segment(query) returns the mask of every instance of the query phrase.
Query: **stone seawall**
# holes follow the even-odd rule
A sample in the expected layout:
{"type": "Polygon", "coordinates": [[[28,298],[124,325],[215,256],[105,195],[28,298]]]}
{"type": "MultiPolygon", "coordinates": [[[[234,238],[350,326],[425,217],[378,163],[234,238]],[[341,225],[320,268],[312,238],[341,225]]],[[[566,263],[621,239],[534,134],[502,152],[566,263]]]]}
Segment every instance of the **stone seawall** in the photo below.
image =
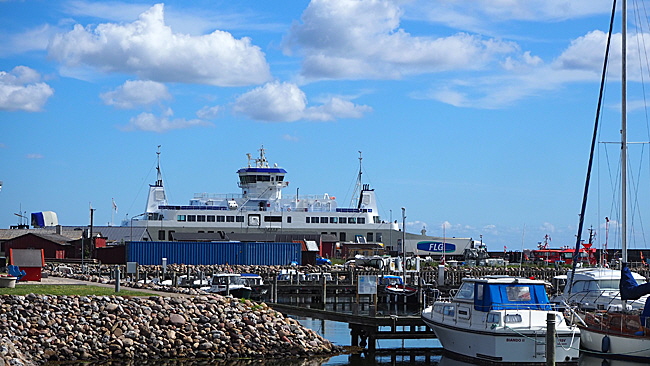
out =
{"type": "Polygon", "coordinates": [[[26,296],[0,295],[0,329],[4,330],[0,343],[0,365],[39,365],[51,360],[94,360],[117,359],[148,360],[164,358],[213,358],[217,359],[311,357],[318,355],[332,355],[343,350],[292,319],[270,308],[266,304],[215,295],[175,298],[154,296],[149,297],[89,296],[51,296],[30,294],[26,296]]]}

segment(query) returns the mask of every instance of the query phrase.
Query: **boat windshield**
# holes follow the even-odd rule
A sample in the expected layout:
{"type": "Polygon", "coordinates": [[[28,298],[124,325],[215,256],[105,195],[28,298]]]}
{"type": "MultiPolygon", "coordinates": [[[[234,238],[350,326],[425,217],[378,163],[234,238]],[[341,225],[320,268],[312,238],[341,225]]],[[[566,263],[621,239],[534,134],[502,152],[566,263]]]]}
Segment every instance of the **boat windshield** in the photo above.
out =
{"type": "Polygon", "coordinates": [[[474,283],[472,282],[464,282],[459,289],[455,297],[456,300],[473,300],[474,298],[474,283]]]}
{"type": "Polygon", "coordinates": [[[531,296],[530,287],[524,286],[507,286],[506,290],[508,301],[514,302],[517,301],[531,301],[531,296]]]}
{"type": "Polygon", "coordinates": [[[244,284],[244,280],[239,276],[215,276],[215,278],[213,278],[213,284],[226,285],[230,284],[231,285],[242,285],[244,284]]]}

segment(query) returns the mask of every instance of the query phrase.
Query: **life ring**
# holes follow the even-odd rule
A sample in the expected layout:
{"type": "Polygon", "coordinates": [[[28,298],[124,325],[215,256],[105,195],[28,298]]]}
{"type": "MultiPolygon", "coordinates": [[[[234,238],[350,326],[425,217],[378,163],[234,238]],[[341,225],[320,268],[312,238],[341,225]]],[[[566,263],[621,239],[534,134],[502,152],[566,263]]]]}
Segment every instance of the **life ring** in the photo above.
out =
{"type": "Polygon", "coordinates": [[[286,209],[288,210],[286,211],[291,212],[291,208],[290,207],[286,209]]]}

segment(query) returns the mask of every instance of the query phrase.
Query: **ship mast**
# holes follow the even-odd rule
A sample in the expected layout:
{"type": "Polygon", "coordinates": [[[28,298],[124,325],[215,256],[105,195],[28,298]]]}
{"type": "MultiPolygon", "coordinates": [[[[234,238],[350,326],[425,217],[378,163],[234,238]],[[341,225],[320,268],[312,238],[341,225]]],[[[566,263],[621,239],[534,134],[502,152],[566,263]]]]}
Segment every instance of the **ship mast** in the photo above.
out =
{"type": "Polygon", "coordinates": [[[155,184],[154,187],[163,187],[162,174],[161,175],[160,162],[160,153],[161,155],[160,149],[161,145],[158,145],[157,158],[157,168],[156,166],[157,174],[157,179],[155,184]]]}
{"type": "Polygon", "coordinates": [[[353,193],[351,198],[350,207],[354,207],[361,208],[361,193],[363,188],[362,183],[362,152],[358,150],[359,156],[359,169],[356,182],[355,189],[353,193]],[[357,200],[355,205],[355,199],[357,200]]]}

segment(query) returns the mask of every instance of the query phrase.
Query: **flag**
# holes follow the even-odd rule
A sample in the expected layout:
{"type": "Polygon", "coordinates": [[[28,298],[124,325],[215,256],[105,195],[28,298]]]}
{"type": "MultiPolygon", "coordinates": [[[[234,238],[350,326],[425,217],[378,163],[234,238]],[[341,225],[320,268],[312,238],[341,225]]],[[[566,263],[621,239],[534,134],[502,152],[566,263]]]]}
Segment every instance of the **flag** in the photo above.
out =
{"type": "Polygon", "coordinates": [[[112,200],[112,206],[114,211],[116,212],[118,211],[118,207],[115,202],[113,198],[112,200]]]}

